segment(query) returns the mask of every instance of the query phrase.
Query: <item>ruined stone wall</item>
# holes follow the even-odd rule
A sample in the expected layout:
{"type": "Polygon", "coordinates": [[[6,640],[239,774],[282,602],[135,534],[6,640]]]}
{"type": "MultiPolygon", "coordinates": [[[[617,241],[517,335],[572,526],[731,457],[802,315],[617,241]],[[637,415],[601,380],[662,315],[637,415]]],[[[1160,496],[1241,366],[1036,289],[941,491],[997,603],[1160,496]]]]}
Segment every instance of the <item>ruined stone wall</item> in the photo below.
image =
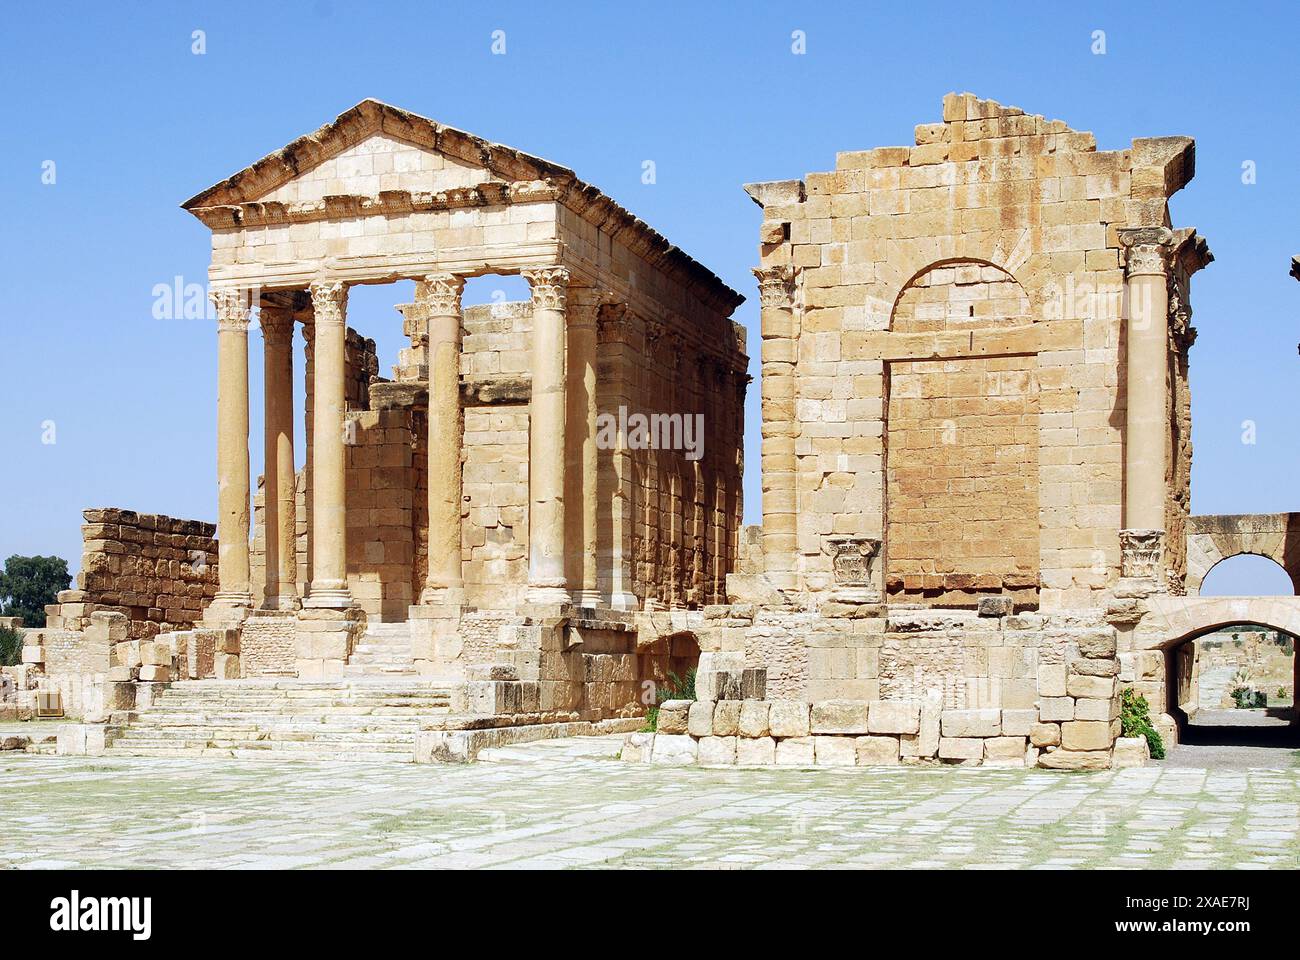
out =
{"type": "Polygon", "coordinates": [[[214,524],[111,508],[94,508],[83,511],[83,554],[74,589],[59,593],[59,604],[47,607],[51,629],[85,630],[94,611],[118,612],[129,620],[129,636],[137,639],[188,627],[198,620],[217,590],[217,547],[214,524]]]}

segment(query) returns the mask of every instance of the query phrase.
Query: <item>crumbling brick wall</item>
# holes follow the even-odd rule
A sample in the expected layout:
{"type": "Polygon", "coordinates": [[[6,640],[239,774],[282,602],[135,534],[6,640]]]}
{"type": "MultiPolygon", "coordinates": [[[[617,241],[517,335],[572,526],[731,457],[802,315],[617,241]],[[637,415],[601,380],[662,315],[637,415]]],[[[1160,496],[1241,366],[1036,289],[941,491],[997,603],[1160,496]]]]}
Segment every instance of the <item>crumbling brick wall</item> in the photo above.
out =
{"type": "Polygon", "coordinates": [[[163,632],[187,629],[199,619],[218,588],[215,524],[112,508],[94,508],[84,511],[82,562],[74,589],[59,593],[59,603],[48,608],[50,628],[84,631],[94,611],[118,612],[128,619],[130,638],[151,637],[163,632]]]}

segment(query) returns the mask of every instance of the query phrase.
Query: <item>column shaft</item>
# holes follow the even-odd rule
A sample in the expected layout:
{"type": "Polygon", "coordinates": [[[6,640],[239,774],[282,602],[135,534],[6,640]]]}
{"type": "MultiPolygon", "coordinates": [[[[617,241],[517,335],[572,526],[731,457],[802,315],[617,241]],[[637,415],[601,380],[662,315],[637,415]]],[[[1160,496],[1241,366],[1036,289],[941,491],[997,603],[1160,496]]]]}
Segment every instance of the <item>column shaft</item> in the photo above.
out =
{"type": "Polygon", "coordinates": [[[462,333],[461,298],[464,282],[462,278],[449,274],[427,276],[417,296],[425,300],[428,316],[428,557],[426,581],[420,603],[461,603],[464,599],[461,517],[462,508],[461,419],[459,380],[462,333]]]}
{"type": "Polygon", "coordinates": [[[295,609],[298,605],[296,545],[296,518],[292,343],[294,323],[291,312],[285,309],[263,306],[260,312],[264,344],[264,489],[265,604],[268,609],[295,609]]]}
{"type": "Polygon", "coordinates": [[[249,548],[250,490],[248,441],[249,431],[248,358],[249,304],[244,291],[215,291],[213,297],[218,316],[218,486],[219,589],[215,599],[219,605],[234,607],[251,607],[249,548]]]}
{"type": "Polygon", "coordinates": [[[795,324],[793,310],[793,271],[788,265],[754,270],[759,282],[762,349],[762,447],[762,536],[765,571],[775,587],[787,589],[796,588],[797,506],[795,441],[798,433],[795,405],[795,324]]]}
{"type": "Polygon", "coordinates": [[[565,573],[565,511],[564,498],[565,438],[565,363],[567,272],[562,266],[523,271],[532,288],[533,313],[529,483],[530,496],[529,599],[533,603],[562,604],[570,602],[565,573]]]}
{"type": "Polygon", "coordinates": [[[345,407],[344,392],[346,330],[346,286],[339,282],[314,282],[310,287],[314,312],[313,468],[312,531],[313,580],[306,606],[346,608],[352,603],[347,581],[346,556],[346,468],[344,434],[345,407]]]}
{"type": "Polygon", "coordinates": [[[589,298],[569,310],[567,335],[566,468],[567,479],[566,542],[570,560],[566,566],[570,583],[574,586],[573,601],[580,606],[591,607],[599,605],[602,599],[598,587],[597,494],[598,452],[596,444],[596,431],[598,410],[596,392],[597,304],[589,298]]]}

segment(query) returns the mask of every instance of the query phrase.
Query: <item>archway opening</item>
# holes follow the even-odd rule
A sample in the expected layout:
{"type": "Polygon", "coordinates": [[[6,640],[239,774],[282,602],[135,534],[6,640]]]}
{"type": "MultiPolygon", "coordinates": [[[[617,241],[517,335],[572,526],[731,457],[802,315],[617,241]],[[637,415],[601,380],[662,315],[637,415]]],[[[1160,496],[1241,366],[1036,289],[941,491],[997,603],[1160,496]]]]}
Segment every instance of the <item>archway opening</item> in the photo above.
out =
{"type": "MultiPolygon", "coordinates": [[[[1245,622],[1221,626],[1190,636],[1167,650],[1167,712],[1177,721],[1180,759],[1198,759],[1208,765],[1218,762],[1212,752],[1229,747],[1291,750],[1300,745],[1300,733],[1295,706],[1297,680],[1296,637],[1269,624],[1245,622]]],[[[1254,759],[1269,763],[1269,757],[1262,752],[1254,759]]]]}
{"type": "Polygon", "coordinates": [[[1290,576],[1278,562],[1267,556],[1243,553],[1227,557],[1215,564],[1204,577],[1199,592],[1200,596],[1292,596],[1297,593],[1290,576]]]}

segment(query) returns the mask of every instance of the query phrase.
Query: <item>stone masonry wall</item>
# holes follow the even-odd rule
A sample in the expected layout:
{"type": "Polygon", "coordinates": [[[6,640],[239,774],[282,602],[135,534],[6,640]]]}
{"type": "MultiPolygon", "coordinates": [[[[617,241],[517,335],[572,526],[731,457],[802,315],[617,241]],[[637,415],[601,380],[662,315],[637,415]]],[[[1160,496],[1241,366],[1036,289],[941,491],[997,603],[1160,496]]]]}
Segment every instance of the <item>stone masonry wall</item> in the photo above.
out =
{"type": "Polygon", "coordinates": [[[217,547],[214,524],[111,508],[91,508],[83,512],[83,554],[74,589],[59,593],[59,603],[48,608],[50,628],[84,631],[95,611],[119,613],[129,620],[129,636],[139,639],[186,628],[198,620],[217,590],[217,547]]]}

